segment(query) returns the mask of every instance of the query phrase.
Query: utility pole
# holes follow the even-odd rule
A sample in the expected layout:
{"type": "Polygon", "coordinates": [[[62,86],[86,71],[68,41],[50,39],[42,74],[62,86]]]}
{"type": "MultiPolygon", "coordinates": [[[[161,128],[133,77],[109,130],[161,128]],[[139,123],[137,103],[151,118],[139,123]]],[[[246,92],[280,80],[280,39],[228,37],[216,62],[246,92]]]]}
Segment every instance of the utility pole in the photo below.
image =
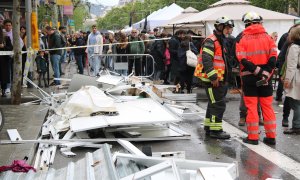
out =
{"type": "Polygon", "coordinates": [[[12,19],[13,31],[13,50],[14,54],[13,58],[13,79],[12,88],[11,99],[11,103],[15,105],[19,105],[21,102],[21,88],[22,68],[22,58],[21,60],[22,54],[21,56],[20,37],[20,0],[13,0],[13,15],[12,19]]]}
{"type": "Polygon", "coordinates": [[[299,17],[300,15],[300,0],[298,0],[298,4],[297,13],[299,17]]]}
{"type": "MultiPolygon", "coordinates": [[[[25,8],[26,14],[25,12],[26,24],[26,31],[27,31],[26,35],[27,41],[26,46],[27,50],[30,50],[32,47],[32,31],[31,26],[32,20],[31,22],[32,6],[32,0],[25,0],[25,8]]],[[[24,77],[27,77],[32,80],[33,78],[33,68],[32,57],[29,57],[28,53],[27,55],[26,62],[23,74],[24,77]]],[[[29,82],[28,84],[27,82],[27,87],[32,88],[32,86],[29,82]]],[[[23,78],[23,86],[24,84],[25,86],[26,82],[23,78]]]]}
{"type": "Polygon", "coordinates": [[[63,7],[65,6],[59,6],[60,8],[60,14],[61,18],[60,16],[61,20],[60,24],[62,24],[59,26],[64,26],[64,18],[63,9],[64,11],[63,7]]]}
{"type": "Polygon", "coordinates": [[[53,12],[52,21],[52,25],[53,27],[57,27],[57,29],[58,29],[57,25],[58,27],[58,7],[56,3],[56,0],[53,5],[53,12]]]}

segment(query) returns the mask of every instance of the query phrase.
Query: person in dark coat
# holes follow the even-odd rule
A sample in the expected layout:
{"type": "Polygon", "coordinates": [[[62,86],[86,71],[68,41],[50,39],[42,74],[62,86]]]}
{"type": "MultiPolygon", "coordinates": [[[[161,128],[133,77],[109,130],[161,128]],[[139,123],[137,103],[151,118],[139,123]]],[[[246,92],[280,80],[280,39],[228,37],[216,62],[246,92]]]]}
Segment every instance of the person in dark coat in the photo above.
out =
{"type": "Polygon", "coordinates": [[[179,49],[181,39],[185,36],[186,32],[184,30],[180,30],[175,33],[175,34],[169,41],[169,46],[171,65],[171,78],[175,85],[177,85],[180,81],[180,74],[178,69],[180,65],[179,66],[178,55],[178,47],[179,49]]]}
{"type": "MultiPolygon", "coordinates": [[[[124,56],[121,55],[123,54],[128,54],[128,50],[129,51],[127,47],[128,45],[128,39],[125,33],[120,32],[119,34],[119,38],[118,43],[116,47],[116,53],[119,54],[120,54],[120,56],[117,56],[116,63],[115,65],[118,64],[127,63],[128,61],[128,57],[124,56]]],[[[116,70],[116,65],[115,67],[115,71],[122,75],[126,76],[127,74],[127,70],[125,69],[119,69],[117,68],[116,70]]]]}
{"type": "MultiPolygon", "coordinates": [[[[0,78],[2,94],[2,97],[6,97],[5,91],[7,87],[7,84],[11,82],[10,79],[10,65],[11,57],[7,55],[5,56],[0,56],[0,78]]],[[[12,51],[13,49],[12,43],[9,37],[4,34],[0,33],[0,51],[12,51]]],[[[0,25],[0,32],[2,32],[2,29],[0,25]]]]}
{"type": "Polygon", "coordinates": [[[38,80],[38,86],[42,88],[43,87],[41,83],[41,79],[43,78],[45,88],[46,87],[48,87],[48,83],[47,83],[45,75],[48,69],[48,62],[46,58],[45,57],[45,51],[39,51],[39,55],[36,57],[37,71],[39,75],[38,80]]]}
{"type": "MultiPolygon", "coordinates": [[[[166,47],[164,41],[159,39],[153,43],[153,44],[151,48],[151,52],[150,53],[153,57],[155,61],[155,69],[154,80],[159,80],[164,79],[163,76],[163,72],[165,68],[164,61],[165,58],[164,55],[166,47]]],[[[162,33],[161,36],[161,38],[166,38],[167,36],[166,34],[162,33]]]]}
{"type": "Polygon", "coordinates": [[[196,55],[199,53],[195,46],[191,41],[191,36],[185,36],[185,37],[181,42],[178,50],[178,54],[179,68],[178,68],[180,75],[180,84],[181,88],[180,89],[180,93],[183,93],[183,89],[185,88],[187,89],[187,93],[192,93],[192,89],[191,89],[194,71],[196,69],[187,65],[187,58],[186,53],[189,49],[196,55]]]}
{"type": "MultiPolygon", "coordinates": [[[[75,48],[77,49],[73,49],[74,54],[75,56],[76,62],[78,66],[79,74],[83,74],[83,60],[82,60],[84,56],[85,52],[85,48],[75,48]]],[[[84,40],[80,35],[80,33],[77,33],[76,35],[76,39],[74,45],[75,46],[83,46],[85,45],[85,41],[84,40]]]]}

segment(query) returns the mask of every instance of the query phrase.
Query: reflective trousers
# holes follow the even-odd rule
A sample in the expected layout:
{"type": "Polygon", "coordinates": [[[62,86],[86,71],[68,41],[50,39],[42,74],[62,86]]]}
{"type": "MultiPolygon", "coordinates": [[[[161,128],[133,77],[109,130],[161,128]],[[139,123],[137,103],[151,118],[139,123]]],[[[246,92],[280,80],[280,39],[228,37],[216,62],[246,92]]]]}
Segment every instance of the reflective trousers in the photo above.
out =
{"type": "Polygon", "coordinates": [[[222,130],[222,119],[226,108],[225,97],[227,91],[227,87],[225,86],[221,86],[217,87],[206,87],[205,90],[208,97],[208,103],[206,113],[206,117],[204,123],[205,129],[213,130],[217,131],[222,130]]]}
{"type": "Polygon", "coordinates": [[[271,96],[265,97],[245,96],[244,97],[244,101],[247,108],[247,116],[246,120],[248,135],[248,139],[254,140],[258,140],[259,138],[259,121],[257,105],[259,101],[261,106],[264,122],[264,126],[266,134],[266,137],[271,138],[275,138],[276,136],[276,119],[274,111],[272,105],[273,97],[271,96]]]}

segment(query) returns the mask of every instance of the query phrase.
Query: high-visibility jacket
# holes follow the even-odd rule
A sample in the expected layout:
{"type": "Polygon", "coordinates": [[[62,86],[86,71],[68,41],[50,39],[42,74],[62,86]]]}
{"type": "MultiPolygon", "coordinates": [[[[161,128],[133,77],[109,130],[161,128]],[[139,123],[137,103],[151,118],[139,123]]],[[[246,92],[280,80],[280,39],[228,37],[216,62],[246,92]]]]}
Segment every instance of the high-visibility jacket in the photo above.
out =
{"type": "Polygon", "coordinates": [[[206,82],[210,82],[209,76],[210,77],[215,74],[217,74],[217,77],[219,81],[223,81],[224,80],[225,68],[225,63],[223,57],[222,47],[214,34],[211,34],[211,35],[207,37],[207,39],[211,39],[214,43],[214,47],[215,51],[214,52],[208,49],[204,46],[200,51],[200,55],[198,58],[198,64],[195,69],[194,76],[195,76],[206,82]],[[202,52],[204,51],[210,54],[213,58],[213,65],[214,69],[213,70],[209,72],[205,72],[204,70],[202,52]]]}
{"type": "MultiPolygon", "coordinates": [[[[246,59],[246,60],[251,62],[255,65],[262,67],[267,64],[268,64],[269,59],[272,57],[277,57],[277,49],[274,40],[271,39],[271,36],[268,35],[265,30],[261,24],[253,24],[245,29],[243,32],[242,38],[240,40],[236,45],[236,55],[239,61],[243,60],[241,59],[246,59]]],[[[241,67],[241,71],[243,71],[244,67],[242,65],[241,67]]]]}

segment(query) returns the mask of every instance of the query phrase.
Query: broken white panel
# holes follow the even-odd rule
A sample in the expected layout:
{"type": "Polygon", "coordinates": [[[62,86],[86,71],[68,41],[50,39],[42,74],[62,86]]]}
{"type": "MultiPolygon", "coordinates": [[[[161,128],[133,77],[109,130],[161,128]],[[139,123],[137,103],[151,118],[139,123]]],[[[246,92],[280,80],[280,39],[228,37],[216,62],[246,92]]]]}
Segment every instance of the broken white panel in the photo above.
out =
{"type": "Polygon", "coordinates": [[[58,108],[56,112],[57,114],[65,117],[72,118],[78,116],[89,116],[93,113],[98,112],[116,112],[116,108],[114,102],[114,100],[106,95],[103,91],[94,86],[87,86],[83,87],[72,95],[69,99],[69,100],[65,102],[58,108]]]}
{"type": "Polygon", "coordinates": [[[189,136],[191,135],[183,131],[177,131],[177,129],[174,130],[174,129],[170,127],[166,127],[156,128],[158,127],[150,128],[152,127],[146,128],[148,127],[144,128],[142,127],[138,129],[125,129],[122,131],[119,132],[127,137],[134,137],[138,135],[139,133],[138,138],[157,138],[172,137],[176,137],[189,136]]]}
{"type": "Polygon", "coordinates": [[[155,165],[148,168],[135,173],[125,177],[120,180],[126,180],[141,179],[152,176],[153,175],[166,170],[167,169],[171,168],[172,166],[172,164],[170,162],[166,161],[155,165]]]}
{"type": "Polygon", "coordinates": [[[113,85],[117,85],[123,81],[124,79],[125,78],[121,76],[105,75],[101,75],[97,80],[97,82],[108,84],[113,85]]]}
{"type": "Polygon", "coordinates": [[[126,102],[115,103],[117,110],[119,114],[115,116],[105,116],[107,115],[88,117],[81,117],[70,119],[70,127],[73,132],[77,132],[106,127],[111,126],[129,125],[146,124],[165,123],[176,122],[181,121],[181,119],[165,108],[160,104],[153,100],[149,98],[144,98],[126,102]]]}
{"type": "Polygon", "coordinates": [[[117,142],[123,146],[126,150],[133,154],[142,156],[146,156],[146,155],[131,143],[129,141],[118,139],[117,142]]]}
{"type": "Polygon", "coordinates": [[[171,88],[176,88],[176,85],[161,85],[155,84],[152,86],[156,87],[156,88],[161,90],[171,88]]]}
{"type": "MultiPolygon", "coordinates": [[[[173,162],[173,163],[172,167],[173,171],[173,173],[180,172],[181,176],[183,171],[184,173],[191,172],[192,172],[191,175],[197,173],[200,167],[201,168],[224,168],[225,172],[226,170],[232,179],[237,179],[238,177],[237,165],[234,163],[223,163],[207,161],[199,161],[191,160],[179,159],[173,158],[175,159],[170,159],[168,160],[173,162]],[[175,165],[177,167],[173,168],[175,165]]],[[[166,161],[166,159],[164,158],[160,158],[144,156],[138,156],[130,154],[119,153],[115,153],[117,161],[119,160],[117,159],[127,159],[135,162],[139,164],[139,165],[143,165],[149,167],[166,161]]],[[[224,179],[222,178],[216,178],[219,179],[224,179]]]]}
{"type": "Polygon", "coordinates": [[[7,132],[11,141],[23,140],[22,139],[20,135],[17,130],[18,129],[7,129],[7,132]]]}

